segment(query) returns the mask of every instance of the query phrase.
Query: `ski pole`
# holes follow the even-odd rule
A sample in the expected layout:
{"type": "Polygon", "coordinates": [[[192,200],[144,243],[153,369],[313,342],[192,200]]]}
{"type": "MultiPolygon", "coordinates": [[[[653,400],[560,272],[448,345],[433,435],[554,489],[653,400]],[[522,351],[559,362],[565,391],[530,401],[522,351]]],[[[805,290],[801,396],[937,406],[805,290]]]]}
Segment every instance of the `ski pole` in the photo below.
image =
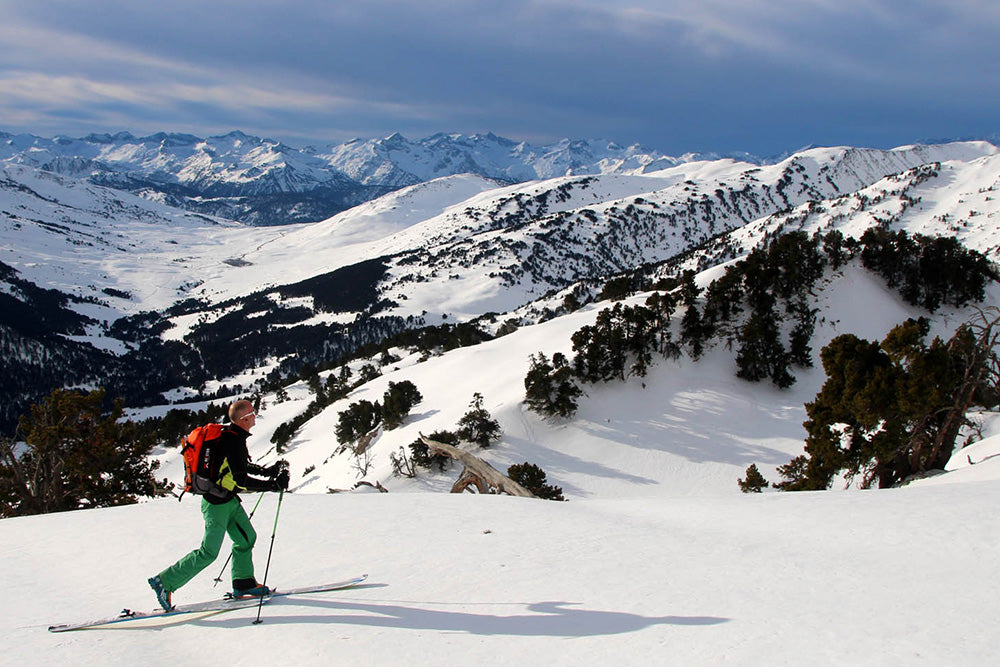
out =
{"type": "MultiPolygon", "coordinates": [[[[232,553],[231,550],[218,576],[214,580],[213,587],[222,581],[223,575],[232,557],[232,553]]],[[[258,499],[249,515],[248,520],[252,520],[253,517],[264,495],[263,492],[259,494],[258,499]]]]}
{"type": "MultiPolygon", "coordinates": [[[[270,562],[273,550],[275,535],[283,497],[284,489],[279,491],[279,498],[275,516],[274,525],[272,531],[271,539],[262,587],[266,588],[266,584],[268,575],[270,562]]],[[[264,596],[261,596],[258,608],[257,617],[253,624],[261,624],[261,610],[264,600],[264,596]]]]}

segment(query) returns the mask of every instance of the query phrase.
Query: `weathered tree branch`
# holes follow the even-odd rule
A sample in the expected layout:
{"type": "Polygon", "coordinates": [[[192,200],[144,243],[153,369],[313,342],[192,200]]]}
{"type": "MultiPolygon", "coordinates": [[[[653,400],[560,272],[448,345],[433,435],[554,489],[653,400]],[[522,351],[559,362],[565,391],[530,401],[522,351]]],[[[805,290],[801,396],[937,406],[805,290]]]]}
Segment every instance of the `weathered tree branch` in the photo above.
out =
{"type": "Polygon", "coordinates": [[[420,434],[421,441],[431,450],[442,453],[462,463],[464,467],[462,474],[456,482],[452,489],[452,493],[460,493],[474,484],[480,493],[488,493],[491,489],[495,489],[502,493],[523,497],[537,497],[518,483],[498,471],[486,462],[470,453],[447,444],[435,441],[420,434]]]}

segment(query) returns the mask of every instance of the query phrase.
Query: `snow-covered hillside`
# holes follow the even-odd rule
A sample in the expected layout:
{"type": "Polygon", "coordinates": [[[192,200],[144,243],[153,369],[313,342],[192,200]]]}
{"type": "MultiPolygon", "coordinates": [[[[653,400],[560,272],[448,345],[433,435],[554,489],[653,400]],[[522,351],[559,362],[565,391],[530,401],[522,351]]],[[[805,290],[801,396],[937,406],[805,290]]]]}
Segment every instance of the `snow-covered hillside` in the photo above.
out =
{"type": "MultiPolygon", "coordinates": [[[[457,478],[458,469],[442,475],[423,470],[414,480],[394,475],[392,461],[422,434],[454,429],[478,391],[484,398],[484,407],[502,424],[502,442],[481,453],[499,470],[527,461],[539,465],[569,498],[611,498],[629,496],[739,495],[736,481],[753,462],[770,481],[777,481],[775,469],[803,451],[805,403],[813,399],[825,379],[818,353],[835,336],[848,331],[868,340],[881,340],[895,324],[927,313],[908,305],[880,279],[855,263],[834,275],[818,292],[816,305],[822,316],[813,340],[814,368],[796,370],[797,383],[783,391],[768,383],[751,383],[737,378],[733,351],[719,343],[696,362],[684,355],[678,361],[660,360],[645,379],[589,385],[573,420],[544,419],[524,407],[524,381],[531,354],[562,352],[572,357],[570,336],[610,304],[603,302],[479,345],[459,349],[423,361],[417,353],[381,368],[383,374],[328,407],[303,425],[281,456],[293,463],[292,490],[313,493],[350,489],[360,481],[383,485],[393,491],[425,490],[446,491],[457,478]],[[424,397],[400,428],[380,432],[363,457],[342,450],[334,434],[340,414],[354,401],[380,401],[390,383],[412,382],[424,397]]],[[[303,412],[315,397],[303,381],[288,388],[289,401],[277,402],[273,394],[265,394],[250,452],[256,459],[269,460],[276,456],[270,437],[278,426],[303,412]]],[[[967,315],[951,307],[932,316],[933,334],[948,338],[967,315]]],[[[183,478],[179,452],[173,447],[159,451],[163,474],[175,481],[183,478]]],[[[991,286],[985,305],[1000,305],[1000,285],[991,286]]],[[[640,294],[629,301],[641,304],[648,295],[640,294]]],[[[716,272],[708,272],[700,278],[705,284],[716,272]]]]}
{"type": "MultiPolygon", "coordinates": [[[[166,498],[133,506],[0,521],[0,570],[8,584],[0,615],[7,659],[19,665],[38,656],[85,665],[140,662],[153,666],[202,661],[204,645],[239,645],[229,661],[250,666],[280,646],[283,661],[307,666],[346,661],[377,665],[458,665],[486,654],[503,664],[735,664],[739,665],[930,664],[992,665],[995,652],[989,625],[1000,604],[988,583],[998,553],[988,537],[1000,529],[996,513],[987,511],[1000,491],[1000,415],[981,414],[983,440],[957,453],[945,474],[893,490],[750,495],[738,494],[735,481],[750,461],[767,474],[801,448],[802,400],[818,387],[818,373],[804,372],[789,392],[732,378],[731,355],[717,348],[700,361],[661,362],[644,381],[594,387],[571,422],[547,421],[521,408],[518,389],[527,352],[564,350],[571,330],[594,317],[597,306],[417,364],[412,358],[350,397],[376,397],[389,381],[413,380],[426,396],[401,429],[383,434],[373,447],[369,480],[383,482],[390,492],[325,493],[327,487],[349,488],[358,477],[349,456],[322,462],[334,449],[335,405],[308,424],[287,452],[296,478],[279,511],[274,494],[244,499],[258,529],[257,572],[262,577],[274,520],[278,516],[268,582],[275,586],[307,584],[368,572],[369,580],[357,589],[275,600],[261,609],[262,624],[255,625],[256,609],[239,610],[160,628],[101,630],[52,635],[47,625],[112,615],[121,608],[152,609],[156,603],[144,580],[197,545],[202,531],[197,499],[166,498]],[[506,497],[419,492],[446,489],[458,471],[396,480],[388,474],[387,455],[418,433],[452,426],[476,390],[505,428],[500,442],[478,453],[499,468],[525,459],[539,464],[570,499],[564,503],[506,497]]],[[[848,329],[875,339],[911,310],[877,280],[855,266],[827,285],[819,295],[826,318],[820,339],[848,329]]],[[[251,443],[256,460],[265,464],[277,458],[266,441],[273,427],[307,402],[305,385],[288,388],[292,400],[277,404],[268,396],[251,443]]],[[[174,596],[178,603],[218,598],[228,579],[213,587],[222,558],[174,596]]],[[[942,333],[956,323],[955,313],[942,312],[934,328],[942,333]]],[[[164,472],[179,470],[171,452],[164,472]]]]}
{"type": "MultiPolygon", "coordinates": [[[[50,331],[92,348],[52,351],[53,343],[16,319],[10,323],[23,338],[5,342],[15,376],[38,377],[45,369],[15,367],[24,356],[36,365],[50,353],[65,359],[86,356],[68,377],[84,387],[98,381],[92,369],[109,365],[101,355],[150,345],[150,335],[200,349],[185,356],[204,360],[199,373],[179,357],[157,363],[191,376],[190,386],[237,384],[254,369],[258,378],[282,363],[288,373],[305,364],[326,364],[360,346],[412,326],[465,322],[496,312],[492,330],[508,319],[523,324],[538,320],[553,304],[538,301],[582,280],[591,294],[610,276],[684,256],[688,267],[702,270],[747,253],[758,242],[792,229],[860,231],[875,223],[933,235],[955,236],[981,252],[995,253],[997,147],[981,141],[880,151],[854,148],[812,149],[766,167],[732,160],[690,161],[653,172],[568,176],[505,186],[473,174],[450,176],[404,188],[316,223],[263,228],[195,214],[112,189],[18,164],[5,165],[0,187],[0,261],[6,266],[4,294],[21,294],[18,279],[71,296],[49,320],[66,321],[88,318],[85,331],[78,324],[50,331]],[[254,368],[234,368],[222,350],[237,335],[244,341],[252,332],[254,368]],[[243,321],[249,329],[233,332],[232,321],[243,321]]],[[[148,401],[174,389],[144,369],[121,363],[112,374],[120,391],[148,401]]],[[[20,382],[6,398],[13,416],[38,395],[20,382]]],[[[24,299],[27,308],[41,308],[37,299],[24,299]]],[[[141,358],[156,358],[161,352],[146,349],[141,358]]]]}
{"type": "Polygon", "coordinates": [[[211,294],[220,301],[239,296],[269,284],[291,282],[385,253],[384,246],[370,250],[365,246],[438,214],[488,189],[497,188],[497,183],[469,175],[457,176],[405,188],[319,223],[271,228],[250,227],[229,220],[194,214],[127,193],[19,165],[4,166],[0,183],[0,239],[4,247],[0,260],[14,267],[23,277],[41,286],[84,297],[100,297],[113,305],[118,315],[153,309],[162,310],[193,294],[211,294]],[[105,293],[108,289],[130,295],[128,299],[105,293]]]}
{"type": "Polygon", "coordinates": [[[767,167],[729,160],[688,163],[648,174],[565,177],[505,187],[470,174],[435,180],[398,191],[316,224],[259,229],[186,213],[123,193],[20,166],[6,166],[0,188],[3,253],[1,259],[38,284],[87,297],[108,288],[133,294],[134,302],[114,302],[124,312],[163,308],[190,296],[219,303],[266,287],[298,281],[353,263],[383,256],[399,256],[380,290],[382,297],[402,303],[397,314],[446,313],[463,320],[490,311],[504,312],[574,280],[604,276],[641,264],[670,258],[714,236],[759,221],[760,226],[771,224],[768,216],[819,201],[850,208],[852,194],[865,188],[879,191],[878,180],[926,164],[947,163],[944,173],[921,186],[948,210],[927,212],[927,202],[909,214],[931,233],[968,226],[965,215],[995,216],[998,207],[988,188],[995,184],[996,147],[983,142],[880,151],[841,148],[814,149],[767,167]]]}

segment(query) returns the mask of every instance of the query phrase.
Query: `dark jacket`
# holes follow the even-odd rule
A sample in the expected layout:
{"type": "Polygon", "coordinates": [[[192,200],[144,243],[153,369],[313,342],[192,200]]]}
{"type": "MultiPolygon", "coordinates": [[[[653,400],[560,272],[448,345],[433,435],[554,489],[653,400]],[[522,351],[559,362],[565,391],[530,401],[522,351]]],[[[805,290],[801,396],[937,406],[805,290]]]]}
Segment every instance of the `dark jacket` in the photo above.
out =
{"type": "Polygon", "coordinates": [[[217,462],[217,493],[205,494],[206,500],[213,504],[222,504],[234,498],[241,491],[270,491],[277,490],[274,482],[270,479],[268,470],[251,462],[246,442],[251,433],[234,424],[228,424],[214,445],[213,459],[217,462]],[[250,475],[268,478],[263,480],[250,475]]]}

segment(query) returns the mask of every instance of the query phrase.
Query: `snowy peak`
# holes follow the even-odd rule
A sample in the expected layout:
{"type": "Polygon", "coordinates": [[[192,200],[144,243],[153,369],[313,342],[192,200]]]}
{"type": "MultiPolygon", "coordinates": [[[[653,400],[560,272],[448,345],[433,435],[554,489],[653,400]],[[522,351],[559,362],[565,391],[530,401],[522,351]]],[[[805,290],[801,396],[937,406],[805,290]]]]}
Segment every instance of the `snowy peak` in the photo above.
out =
{"type": "Polygon", "coordinates": [[[187,134],[161,132],[138,138],[129,133],[93,134],[79,138],[0,134],[0,162],[22,164],[127,190],[194,211],[231,218],[252,224],[281,224],[317,221],[398,188],[443,177],[467,173],[509,183],[574,174],[623,173],[659,169],[686,161],[690,158],[671,158],[634,146],[627,148],[605,141],[564,140],[548,146],[533,146],[490,134],[440,134],[414,141],[398,133],[380,139],[358,139],[321,148],[294,148],[279,142],[235,131],[206,139],[187,134]]]}
{"type": "Polygon", "coordinates": [[[437,134],[422,140],[412,141],[396,133],[386,138],[367,141],[357,140],[331,147],[325,157],[357,181],[368,184],[398,183],[403,184],[425,181],[447,175],[467,172],[511,183],[569,175],[637,172],[663,168],[687,161],[693,157],[671,158],[636,146],[624,148],[610,141],[563,140],[550,145],[536,146],[503,138],[491,133],[483,135],[437,134]]]}

